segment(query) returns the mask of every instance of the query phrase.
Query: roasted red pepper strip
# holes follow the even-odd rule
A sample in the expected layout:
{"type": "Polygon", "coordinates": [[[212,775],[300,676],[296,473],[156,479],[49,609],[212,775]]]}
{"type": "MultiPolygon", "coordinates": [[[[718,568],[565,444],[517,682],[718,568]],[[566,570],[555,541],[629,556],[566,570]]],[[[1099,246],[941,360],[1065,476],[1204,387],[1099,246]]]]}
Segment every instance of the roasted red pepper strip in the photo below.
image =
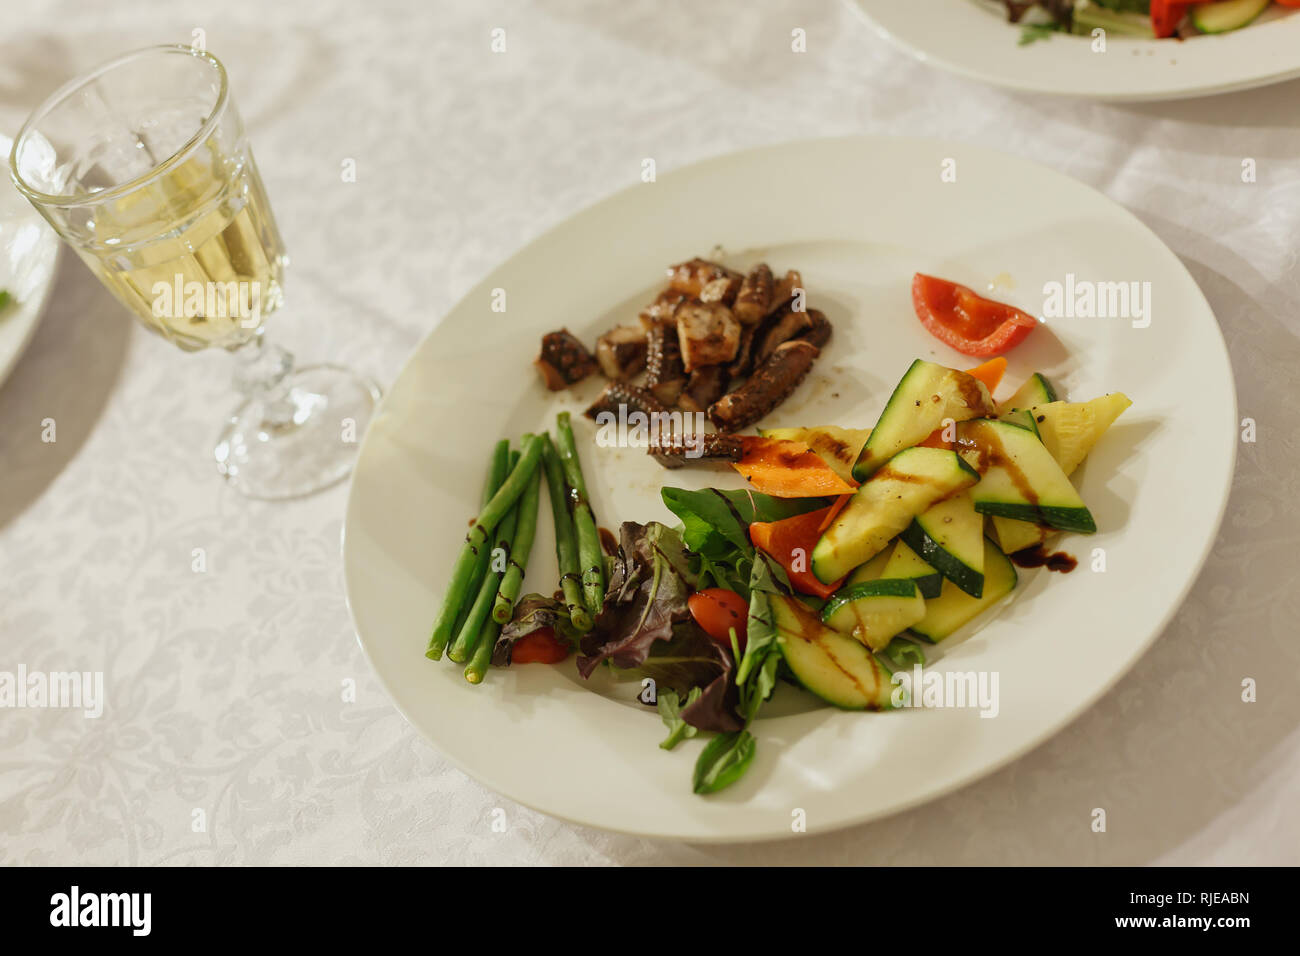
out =
{"type": "Polygon", "coordinates": [[[1025,338],[1038,323],[1032,316],[1011,306],[982,297],[967,287],[945,280],[918,273],[914,277],[912,287],[913,305],[918,318],[929,332],[949,346],[965,354],[978,357],[988,357],[1007,351],[1025,338]]]}
{"type": "Polygon", "coordinates": [[[773,558],[785,569],[793,587],[802,593],[824,598],[829,597],[843,581],[825,584],[819,581],[810,569],[811,554],[820,536],[823,523],[833,506],[820,509],[775,522],[754,522],[749,525],[749,535],[752,543],[773,558]]]}
{"type": "Polygon", "coordinates": [[[1178,0],[1151,0],[1150,11],[1153,31],[1157,38],[1165,38],[1173,36],[1191,4],[1190,2],[1178,2],[1178,0]]]}

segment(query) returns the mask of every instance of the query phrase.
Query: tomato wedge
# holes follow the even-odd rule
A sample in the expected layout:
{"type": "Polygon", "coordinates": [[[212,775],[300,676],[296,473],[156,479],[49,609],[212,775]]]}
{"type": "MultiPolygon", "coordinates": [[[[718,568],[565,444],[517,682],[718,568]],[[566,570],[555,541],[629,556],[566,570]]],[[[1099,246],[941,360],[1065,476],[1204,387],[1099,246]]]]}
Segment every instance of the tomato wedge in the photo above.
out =
{"type": "Polygon", "coordinates": [[[982,297],[967,287],[942,279],[918,273],[914,277],[912,287],[913,305],[918,318],[928,331],[941,341],[964,354],[979,357],[989,357],[1005,352],[1023,340],[1039,324],[1032,316],[1011,306],[982,297]]]}
{"type": "Polygon", "coordinates": [[[1179,2],[1179,0],[1151,0],[1150,7],[1150,12],[1153,31],[1158,38],[1165,38],[1173,36],[1191,4],[1190,2],[1179,2]]]}
{"type": "Polygon", "coordinates": [[[551,627],[542,627],[524,636],[514,643],[511,650],[511,664],[539,663],[554,664],[566,659],[570,651],[569,645],[558,638],[551,627]]]}
{"type": "Polygon", "coordinates": [[[730,649],[730,630],[734,627],[742,652],[745,645],[748,610],[748,605],[740,595],[728,589],[720,588],[707,588],[688,597],[688,608],[699,626],[713,639],[730,649]]]}

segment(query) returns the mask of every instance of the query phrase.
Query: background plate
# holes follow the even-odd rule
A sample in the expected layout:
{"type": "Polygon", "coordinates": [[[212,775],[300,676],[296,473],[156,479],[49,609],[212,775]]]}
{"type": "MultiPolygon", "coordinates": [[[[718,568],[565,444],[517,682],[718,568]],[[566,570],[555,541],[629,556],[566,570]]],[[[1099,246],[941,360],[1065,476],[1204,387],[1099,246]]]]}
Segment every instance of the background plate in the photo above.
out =
{"type": "MultiPolygon", "coordinates": [[[[348,601],[360,642],[401,712],[452,761],[499,792],[528,806],[579,823],[642,835],[700,841],[737,841],[788,836],[794,809],[804,809],[810,833],[865,821],[941,795],[994,770],[1054,734],[1117,681],[1169,621],[1207,554],[1224,508],[1235,454],[1235,394],[1222,339],[1208,304],[1177,258],[1136,218],[1090,188],[1025,160],[966,145],[888,137],[798,142],[720,157],[628,189],[570,219],[517,253],[470,292],[416,350],[367,433],[351,488],[343,541],[348,601]],[[547,394],[530,365],[541,334],[564,325],[588,342],[616,321],[629,321],[658,288],[664,267],[717,245],[738,265],[763,257],[776,269],[802,269],[811,304],[826,311],[837,331],[807,383],[764,424],[871,425],[906,365],[918,355],[964,368],[974,363],[930,338],[911,313],[909,285],[913,271],[934,271],[1040,313],[1044,283],[1065,278],[1150,281],[1153,319],[1145,329],[1122,319],[1053,320],[1012,353],[1005,395],[1030,371],[1042,370],[1074,399],[1122,389],[1135,402],[1077,475],[1101,533],[1063,539],[1082,565],[1070,576],[1025,571],[1019,596],[994,622],[946,654],[943,667],[998,673],[1001,711],[992,720],[958,709],[866,715],[803,706],[795,691],[757,724],[758,756],[742,783],[707,800],[691,794],[690,773],[700,740],[668,753],[657,748],[664,729],[652,711],[580,685],[571,665],[495,670],[481,687],[467,685],[458,666],[423,658],[428,631],[496,438],[552,427],[556,411],[582,408],[587,394],[547,394]],[[508,311],[492,312],[493,289],[506,290],[508,311]],[[1094,548],[1104,549],[1105,572],[1090,571],[1094,548]],[[957,181],[941,182],[940,168],[954,161],[957,181]]],[[[673,520],[657,494],[664,484],[740,486],[729,471],[665,471],[638,450],[595,448],[591,422],[575,422],[597,519],[610,528],[625,520],[673,520]]],[[[550,522],[542,518],[525,590],[553,591],[557,577],[550,522]]]]}
{"type": "Polygon", "coordinates": [[[971,78],[1020,91],[1115,101],[1140,101],[1170,99],[1229,92],[1300,77],[1300,16],[1276,5],[1248,27],[1222,35],[1151,41],[1111,35],[1104,53],[1093,52],[1091,38],[1059,34],[1019,47],[1020,26],[1006,22],[1004,7],[986,0],[848,0],[884,37],[925,61],[971,78]]]}
{"type": "Polygon", "coordinates": [[[13,185],[8,172],[8,157],[13,141],[0,133],[0,154],[6,167],[0,178],[0,288],[8,291],[15,302],[0,313],[0,385],[4,382],[34,334],[53,284],[60,246],[58,237],[39,214],[13,185]]]}

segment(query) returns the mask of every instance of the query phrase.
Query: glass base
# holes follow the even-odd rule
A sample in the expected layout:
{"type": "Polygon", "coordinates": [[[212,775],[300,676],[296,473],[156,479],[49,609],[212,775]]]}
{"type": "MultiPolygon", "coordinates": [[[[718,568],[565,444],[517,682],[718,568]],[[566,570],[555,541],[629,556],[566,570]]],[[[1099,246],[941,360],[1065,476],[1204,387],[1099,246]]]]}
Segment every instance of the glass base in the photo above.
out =
{"type": "Polygon", "coordinates": [[[341,366],[322,364],[297,369],[284,377],[279,398],[270,406],[253,398],[238,406],[220,435],[214,451],[218,470],[239,493],[251,498],[273,500],[305,496],[338,483],[350,473],[360,444],[381,393],[377,384],[341,366]]]}

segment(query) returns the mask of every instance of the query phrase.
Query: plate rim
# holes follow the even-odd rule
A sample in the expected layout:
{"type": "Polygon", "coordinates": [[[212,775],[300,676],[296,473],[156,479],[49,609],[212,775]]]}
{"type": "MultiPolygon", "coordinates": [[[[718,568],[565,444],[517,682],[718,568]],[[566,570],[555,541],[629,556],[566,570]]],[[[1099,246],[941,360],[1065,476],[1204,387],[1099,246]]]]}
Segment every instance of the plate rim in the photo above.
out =
{"type": "MultiPolygon", "coordinates": [[[[868,811],[826,823],[809,824],[805,833],[777,832],[770,828],[683,835],[592,822],[550,807],[540,806],[494,779],[491,771],[473,770],[438,746],[432,735],[410,717],[386,675],[377,667],[359,627],[354,601],[352,565],[348,544],[357,498],[356,468],[350,478],[340,537],[345,603],[356,639],[389,701],[403,718],[446,761],[483,786],[531,810],[578,826],[640,838],[703,845],[772,842],[835,832],[886,819],[960,791],[996,773],[1054,739],[1093,707],[1133,670],[1134,666],[1166,631],[1199,578],[1217,540],[1231,495],[1238,453],[1235,439],[1225,460],[1223,488],[1211,529],[1189,573],[1149,634],[1133,644],[1126,659],[1074,708],[1058,716],[1005,754],[951,780],[921,788],[913,796],[897,801],[884,811],[868,811]]],[[[1231,359],[1216,313],[1185,263],[1156,232],[1128,208],[1091,185],[1029,157],[972,142],[931,137],[855,134],[785,140],[718,153],[659,173],[659,179],[720,164],[758,153],[802,147],[864,146],[883,143],[904,143],[932,148],[953,147],[1022,162],[1068,180],[1089,191],[1161,250],[1183,275],[1212,320],[1216,343],[1222,355],[1234,427],[1238,417],[1238,394],[1231,359]]],[[[576,220],[639,189],[635,182],[584,205],[518,246],[488,269],[412,347],[393,383],[405,375],[445,319],[488,288],[493,277],[576,220]]],[[[368,428],[358,449],[357,468],[362,463],[372,436],[368,428]]],[[[394,388],[390,385],[376,410],[375,419],[383,413],[394,388]]]]}

